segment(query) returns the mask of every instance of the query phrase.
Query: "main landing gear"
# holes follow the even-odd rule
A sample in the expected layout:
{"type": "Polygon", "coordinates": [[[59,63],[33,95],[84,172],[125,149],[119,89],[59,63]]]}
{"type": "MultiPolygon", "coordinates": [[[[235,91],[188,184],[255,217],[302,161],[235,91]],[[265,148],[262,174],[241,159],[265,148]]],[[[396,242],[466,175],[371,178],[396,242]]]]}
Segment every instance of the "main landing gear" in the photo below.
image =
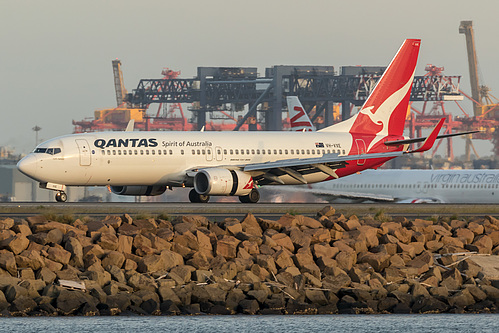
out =
{"type": "Polygon", "coordinates": [[[239,196],[239,198],[240,202],[245,203],[256,203],[259,201],[260,197],[258,190],[254,189],[252,189],[250,193],[247,195],[243,196],[239,196]]]}
{"type": "Polygon", "coordinates": [[[58,191],[55,196],[56,201],[59,202],[66,202],[67,200],[67,194],[63,191],[58,191]]]}
{"type": "MultiPolygon", "coordinates": [[[[191,189],[189,193],[189,198],[190,202],[195,203],[206,203],[209,201],[210,197],[209,195],[202,195],[195,191],[195,189],[191,189]]],[[[260,193],[256,189],[252,189],[250,193],[247,195],[243,196],[239,196],[239,198],[240,202],[245,203],[256,203],[259,201],[260,197],[260,193]]]]}
{"type": "Polygon", "coordinates": [[[195,191],[195,189],[192,189],[189,193],[189,199],[191,203],[206,203],[209,201],[210,197],[211,196],[206,195],[202,195],[195,191]]]}

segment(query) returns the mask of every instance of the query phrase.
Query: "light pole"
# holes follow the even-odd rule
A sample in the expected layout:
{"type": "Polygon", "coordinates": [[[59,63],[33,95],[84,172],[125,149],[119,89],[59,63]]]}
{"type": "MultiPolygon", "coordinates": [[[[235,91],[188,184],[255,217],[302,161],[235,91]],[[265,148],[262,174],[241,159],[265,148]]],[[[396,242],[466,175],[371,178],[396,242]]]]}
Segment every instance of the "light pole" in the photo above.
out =
{"type": "Polygon", "coordinates": [[[42,128],[37,125],[34,125],[36,126],[31,129],[34,131],[35,131],[35,148],[38,144],[38,133],[42,128]]]}

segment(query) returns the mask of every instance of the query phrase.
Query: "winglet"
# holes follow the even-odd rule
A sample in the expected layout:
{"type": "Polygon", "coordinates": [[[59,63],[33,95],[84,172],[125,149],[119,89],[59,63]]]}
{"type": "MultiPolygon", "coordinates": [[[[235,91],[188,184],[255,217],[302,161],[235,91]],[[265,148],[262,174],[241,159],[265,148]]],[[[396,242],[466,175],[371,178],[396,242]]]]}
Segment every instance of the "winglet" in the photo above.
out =
{"type": "Polygon", "coordinates": [[[125,132],[130,132],[134,131],[134,119],[130,119],[125,130],[125,132]]]}
{"type": "Polygon", "coordinates": [[[426,151],[432,148],[442,127],[445,120],[445,118],[442,118],[430,134],[419,148],[415,150],[411,151],[411,153],[422,152],[426,151]]]}

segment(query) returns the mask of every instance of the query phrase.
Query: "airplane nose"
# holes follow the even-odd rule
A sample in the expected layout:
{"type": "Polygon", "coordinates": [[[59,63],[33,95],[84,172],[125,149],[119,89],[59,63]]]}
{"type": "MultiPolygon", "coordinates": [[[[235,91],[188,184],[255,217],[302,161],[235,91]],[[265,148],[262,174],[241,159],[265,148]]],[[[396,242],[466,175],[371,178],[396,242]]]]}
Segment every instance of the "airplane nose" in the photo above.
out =
{"type": "Polygon", "coordinates": [[[17,164],[17,168],[24,174],[29,177],[34,178],[37,170],[37,157],[32,154],[29,154],[18,162],[17,164]]]}

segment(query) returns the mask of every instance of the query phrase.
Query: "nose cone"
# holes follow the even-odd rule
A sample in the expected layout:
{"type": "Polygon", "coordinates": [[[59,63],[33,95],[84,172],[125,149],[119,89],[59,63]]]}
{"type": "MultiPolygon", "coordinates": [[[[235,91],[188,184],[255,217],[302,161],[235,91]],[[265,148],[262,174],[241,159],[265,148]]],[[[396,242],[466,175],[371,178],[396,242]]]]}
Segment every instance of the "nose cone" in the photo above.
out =
{"type": "Polygon", "coordinates": [[[37,165],[37,157],[33,154],[29,154],[18,162],[17,164],[17,168],[24,174],[29,177],[36,179],[37,165]]]}

